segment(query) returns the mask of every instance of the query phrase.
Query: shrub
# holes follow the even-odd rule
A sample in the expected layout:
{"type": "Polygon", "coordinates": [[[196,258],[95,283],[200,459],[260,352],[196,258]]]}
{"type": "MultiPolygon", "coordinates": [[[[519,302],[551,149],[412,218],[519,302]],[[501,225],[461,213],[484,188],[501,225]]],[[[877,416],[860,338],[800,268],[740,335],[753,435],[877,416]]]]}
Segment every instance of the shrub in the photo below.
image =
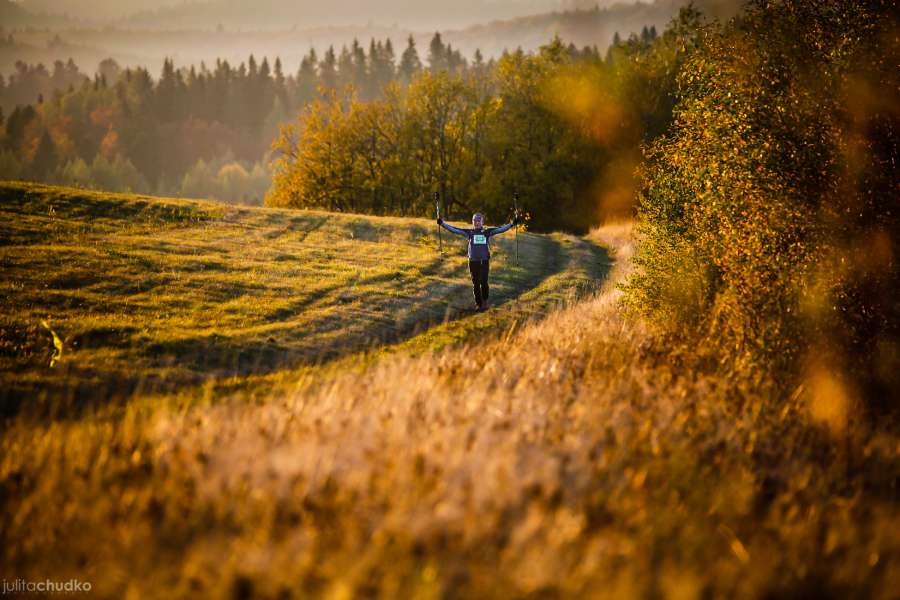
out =
{"type": "Polygon", "coordinates": [[[871,400],[898,383],[898,274],[895,250],[898,239],[898,136],[900,132],[898,81],[897,8],[887,1],[862,2],[786,0],[751,4],[745,18],[724,28],[709,26],[679,74],[675,126],[647,149],[640,206],[642,244],[636,262],[639,270],[626,287],[627,303],[671,332],[688,333],[691,339],[702,339],[729,367],[745,373],[763,367],[785,382],[811,361],[842,369],[871,400]]]}

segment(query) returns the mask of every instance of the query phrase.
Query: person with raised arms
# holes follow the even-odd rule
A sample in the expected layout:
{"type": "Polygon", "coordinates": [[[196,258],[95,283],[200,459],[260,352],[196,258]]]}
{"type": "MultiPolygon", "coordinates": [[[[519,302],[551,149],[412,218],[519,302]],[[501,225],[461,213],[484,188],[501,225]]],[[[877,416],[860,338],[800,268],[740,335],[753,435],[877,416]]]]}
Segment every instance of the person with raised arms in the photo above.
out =
{"type": "Polygon", "coordinates": [[[484,216],[480,213],[475,213],[472,218],[472,228],[468,229],[457,228],[446,223],[438,215],[437,224],[450,232],[468,238],[467,253],[469,264],[469,268],[473,284],[473,292],[477,311],[482,311],[487,308],[489,299],[489,274],[491,253],[490,252],[490,238],[496,235],[504,233],[513,227],[518,221],[517,214],[510,223],[498,227],[484,228],[484,216]]]}

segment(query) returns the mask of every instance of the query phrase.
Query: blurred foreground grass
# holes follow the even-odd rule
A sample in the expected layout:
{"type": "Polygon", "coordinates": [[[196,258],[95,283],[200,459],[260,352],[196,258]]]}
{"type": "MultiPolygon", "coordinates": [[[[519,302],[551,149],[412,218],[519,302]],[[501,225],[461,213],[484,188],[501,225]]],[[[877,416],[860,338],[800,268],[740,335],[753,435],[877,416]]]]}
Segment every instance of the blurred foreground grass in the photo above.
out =
{"type": "MultiPolygon", "coordinates": [[[[502,322],[504,311],[489,312],[502,334],[482,337],[476,319],[460,319],[458,327],[473,334],[457,341],[442,325],[362,360],[338,359],[347,368],[297,367],[283,371],[262,397],[251,384],[217,388],[208,402],[169,403],[155,396],[77,419],[8,419],[0,446],[0,490],[3,576],[88,580],[99,597],[422,598],[894,598],[900,586],[899,436],[852,426],[840,434],[810,424],[808,399],[802,388],[788,401],[775,402],[761,387],[687,369],[637,322],[623,321],[614,284],[626,276],[633,245],[627,224],[598,231],[593,240],[610,248],[617,264],[605,288],[533,320],[502,322]]],[[[265,383],[275,375],[262,373],[243,380],[265,383]]],[[[553,290],[553,274],[537,282],[553,290]]],[[[584,243],[569,239],[569,256],[584,243]]],[[[516,300],[530,307],[527,289],[516,300]]]]}

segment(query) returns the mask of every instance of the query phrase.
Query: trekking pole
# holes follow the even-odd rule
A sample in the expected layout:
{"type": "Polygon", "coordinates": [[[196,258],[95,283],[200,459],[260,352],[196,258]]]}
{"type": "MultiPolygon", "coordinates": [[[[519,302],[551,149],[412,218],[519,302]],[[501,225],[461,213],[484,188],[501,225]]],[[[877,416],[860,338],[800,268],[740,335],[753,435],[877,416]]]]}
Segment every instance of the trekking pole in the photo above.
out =
{"type": "Polygon", "coordinates": [[[515,230],[515,243],[516,251],[515,249],[516,264],[519,264],[519,255],[518,232],[518,219],[519,215],[518,206],[518,192],[514,191],[513,197],[514,203],[515,230]]]}
{"type": "MultiPolygon", "coordinates": [[[[436,219],[440,219],[440,197],[438,192],[434,192],[433,196],[435,203],[436,219]]],[[[441,231],[441,227],[438,223],[437,228],[439,243],[439,251],[442,257],[443,255],[442,236],[441,231]]]]}

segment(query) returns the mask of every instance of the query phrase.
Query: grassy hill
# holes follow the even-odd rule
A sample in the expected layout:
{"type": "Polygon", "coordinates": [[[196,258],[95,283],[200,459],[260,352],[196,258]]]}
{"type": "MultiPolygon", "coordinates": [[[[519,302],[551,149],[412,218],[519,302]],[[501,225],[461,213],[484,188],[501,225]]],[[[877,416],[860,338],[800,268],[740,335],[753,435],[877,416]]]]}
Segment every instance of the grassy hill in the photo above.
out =
{"type": "Polygon", "coordinates": [[[23,410],[3,421],[0,442],[0,571],[27,579],[87,580],[98,597],[173,598],[753,598],[894,597],[900,586],[900,502],[900,436],[852,428],[839,433],[812,425],[808,413],[827,390],[800,386],[792,397],[774,404],[762,389],[692,362],[691,349],[657,339],[641,322],[623,317],[616,284],[628,275],[633,243],[629,225],[604,227],[587,238],[524,236],[523,268],[509,264],[509,237],[494,265],[500,306],[486,315],[461,316],[446,307],[467,302],[461,258],[437,260],[429,221],[231,208],[208,203],[158,200],[4,184],[3,205],[4,387],[16,386],[15,401],[31,402],[57,378],[101,384],[137,372],[158,377],[159,390],[93,411],[55,419],[23,410]],[[31,327],[46,314],[65,347],[59,365],[48,367],[49,335],[31,327]],[[590,293],[609,265],[604,247],[616,262],[598,293],[590,293]],[[203,385],[191,382],[212,372],[217,378],[203,385]]]}
{"type": "Polygon", "coordinates": [[[608,260],[597,246],[566,236],[520,235],[520,265],[509,259],[514,235],[498,238],[492,279],[495,313],[467,320],[463,310],[473,304],[460,240],[444,233],[447,257],[439,256],[434,223],[421,220],[230,207],[207,202],[150,199],[24,184],[4,184],[0,186],[0,260],[4,273],[0,286],[5,302],[0,314],[0,402],[7,416],[24,407],[58,411],[141,394],[162,392],[237,376],[259,375],[323,363],[405,341],[407,350],[435,348],[463,341],[475,332],[497,335],[514,320],[539,316],[557,303],[588,291],[602,276],[608,260]],[[54,353],[53,335],[62,343],[62,353],[49,369],[54,353]]]}

